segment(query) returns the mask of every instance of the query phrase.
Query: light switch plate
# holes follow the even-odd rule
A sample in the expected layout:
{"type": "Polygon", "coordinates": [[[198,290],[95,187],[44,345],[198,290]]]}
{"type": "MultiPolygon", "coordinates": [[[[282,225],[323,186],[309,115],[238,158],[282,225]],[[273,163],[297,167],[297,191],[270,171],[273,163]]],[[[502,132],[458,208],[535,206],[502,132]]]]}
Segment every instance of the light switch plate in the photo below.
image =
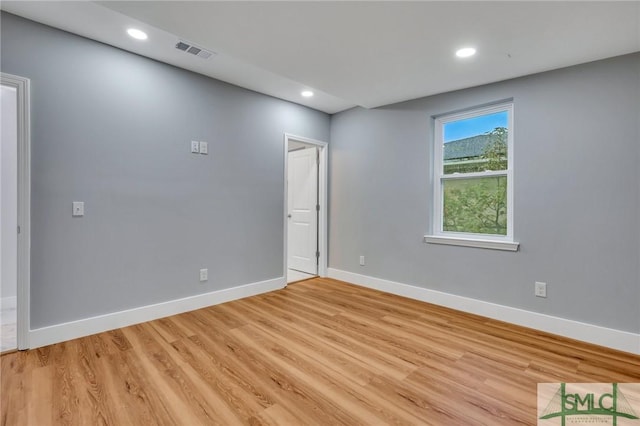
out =
{"type": "Polygon", "coordinates": [[[208,153],[208,142],[202,141],[199,144],[199,150],[200,154],[204,154],[207,155],[208,153]]]}
{"type": "Polygon", "coordinates": [[[85,216],[84,215],[84,202],[81,202],[76,201],[72,202],[72,216],[77,217],[85,216]]]}
{"type": "Polygon", "coordinates": [[[199,153],[200,151],[200,143],[197,141],[191,141],[191,152],[194,153],[199,153]]]}

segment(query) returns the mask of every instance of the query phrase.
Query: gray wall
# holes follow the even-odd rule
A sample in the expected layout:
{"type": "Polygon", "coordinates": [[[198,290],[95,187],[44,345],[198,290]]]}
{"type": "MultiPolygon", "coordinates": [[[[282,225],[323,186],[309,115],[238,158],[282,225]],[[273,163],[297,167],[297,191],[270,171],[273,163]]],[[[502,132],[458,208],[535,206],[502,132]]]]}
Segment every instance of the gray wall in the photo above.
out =
{"type": "Polygon", "coordinates": [[[330,170],[330,267],[519,308],[636,333],[640,331],[640,222],[640,151],[639,132],[640,102],[640,53],[370,110],[354,109],[332,116],[330,170]],[[421,237],[428,231],[431,212],[431,170],[432,116],[508,98],[514,98],[515,174],[515,239],[522,244],[518,253],[472,248],[424,244],[421,237]],[[548,282],[548,299],[533,296],[534,281],[548,282]],[[366,255],[366,266],[358,266],[359,255],[366,255]]]}
{"type": "Polygon", "coordinates": [[[1,71],[32,79],[32,224],[31,327],[36,328],[283,276],[283,132],[324,140],[329,138],[330,117],[323,113],[239,88],[10,15],[2,13],[1,71]],[[190,154],[191,139],[209,141],[209,156],[190,154]],[[85,217],[71,218],[71,201],[85,201],[85,217]],[[199,283],[199,268],[209,268],[209,283],[199,283]]]}

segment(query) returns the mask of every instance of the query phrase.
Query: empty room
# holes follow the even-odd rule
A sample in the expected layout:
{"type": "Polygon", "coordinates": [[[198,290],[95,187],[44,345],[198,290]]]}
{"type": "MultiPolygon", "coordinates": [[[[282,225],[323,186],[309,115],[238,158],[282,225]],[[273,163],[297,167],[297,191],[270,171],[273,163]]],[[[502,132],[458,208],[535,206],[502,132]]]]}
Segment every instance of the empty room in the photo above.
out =
{"type": "Polygon", "coordinates": [[[543,425],[640,425],[640,1],[495,1],[195,1],[3,1],[0,5],[1,136],[0,163],[0,425],[543,425]]]}

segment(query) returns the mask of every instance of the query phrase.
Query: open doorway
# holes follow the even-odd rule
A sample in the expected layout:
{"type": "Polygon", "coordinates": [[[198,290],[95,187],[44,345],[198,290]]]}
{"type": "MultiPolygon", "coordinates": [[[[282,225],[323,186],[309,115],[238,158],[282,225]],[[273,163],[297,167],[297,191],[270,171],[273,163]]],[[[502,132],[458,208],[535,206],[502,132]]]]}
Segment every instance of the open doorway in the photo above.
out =
{"type": "Polygon", "coordinates": [[[1,122],[0,167],[0,308],[0,352],[29,348],[29,301],[30,279],[30,116],[30,81],[26,78],[5,73],[0,73],[0,86],[1,90],[0,109],[1,122]]]}
{"type": "Polygon", "coordinates": [[[284,264],[285,276],[289,283],[326,275],[326,175],[327,143],[290,135],[285,135],[285,237],[285,260],[284,264]]]}
{"type": "Polygon", "coordinates": [[[0,159],[0,303],[0,354],[18,349],[17,348],[17,205],[17,88],[3,84],[0,87],[0,97],[1,105],[0,114],[1,118],[0,159]]]}

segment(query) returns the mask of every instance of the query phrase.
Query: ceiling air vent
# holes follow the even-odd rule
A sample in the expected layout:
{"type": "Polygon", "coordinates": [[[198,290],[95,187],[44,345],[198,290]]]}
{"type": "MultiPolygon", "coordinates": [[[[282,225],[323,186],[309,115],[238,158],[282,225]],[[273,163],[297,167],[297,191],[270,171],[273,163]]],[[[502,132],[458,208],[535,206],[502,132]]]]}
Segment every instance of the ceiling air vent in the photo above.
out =
{"type": "Polygon", "coordinates": [[[183,42],[178,42],[175,47],[180,50],[185,51],[190,47],[189,45],[183,42]]]}
{"type": "Polygon", "coordinates": [[[180,41],[175,45],[176,49],[177,49],[201,58],[205,59],[209,58],[216,53],[207,50],[182,41],[180,41]]]}

